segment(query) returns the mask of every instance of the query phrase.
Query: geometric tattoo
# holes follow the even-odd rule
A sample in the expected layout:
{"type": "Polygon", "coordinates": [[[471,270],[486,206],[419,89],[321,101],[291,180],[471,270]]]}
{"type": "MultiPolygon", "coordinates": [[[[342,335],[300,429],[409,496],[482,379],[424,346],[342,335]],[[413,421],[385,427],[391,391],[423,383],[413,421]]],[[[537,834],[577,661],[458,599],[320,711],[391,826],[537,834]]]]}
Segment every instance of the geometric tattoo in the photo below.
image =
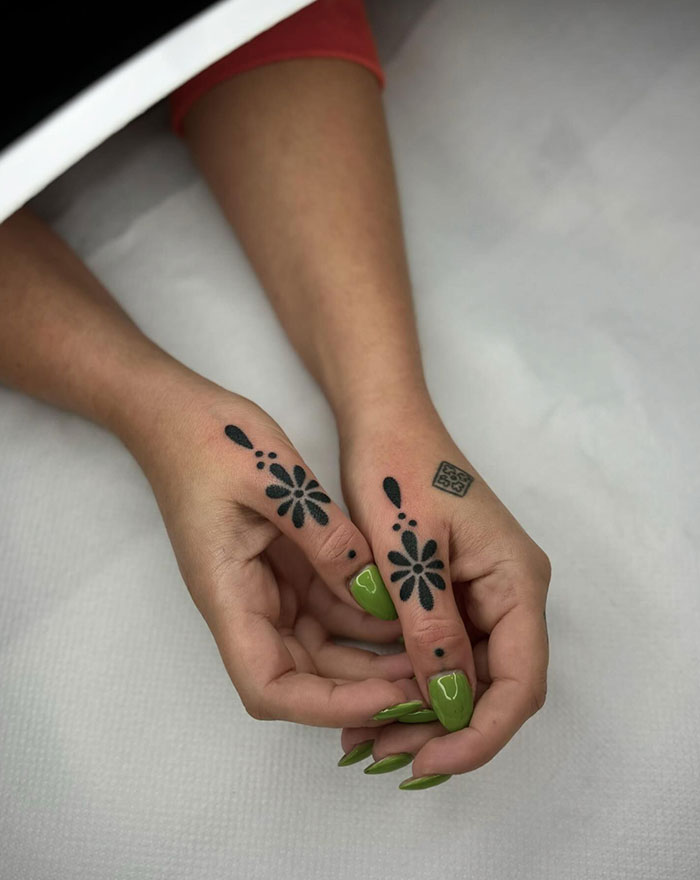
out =
{"type": "Polygon", "coordinates": [[[432,483],[433,486],[448,493],[461,497],[465,495],[474,479],[470,474],[455,465],[442,461],[439,466],[432,483]]]}
{"type": "MultiPolygon", "coordinates": [[[[295,528],[300,528],[304,525],[306,512],[321,526],[328,525],[329,517],[319,504],[329,504],[331,500],[321,489],[318,482],[312,479],[306,482],[306,471],[299,465],[294,465],[291,475],[286,468],[276,462],[269,465],[269,472],[277,481],[266,488],[265,493],[269,498],[282,501],[277,509],[278,516],[283,516],[291,510],[291,518],[295,528]]],[[[224,430],[228,438],[241,447],[253,451],[258,460],[256,468],[264,471],[266,464],[261,458],[276,459],[278,453],[256,450],[246,434],[237,426],[227,425],[224,430]]]]}
{"type": "MultiPolygon", "coordinates": [[[[421,606],[429,612],[434,606],[434,599],[431,589],[446,590],[445,580],[436,572],[445,568],[443,561],[436,557],[437,542],[431,538],[421,548],[415,533],[411,529],[404,528],[407,514],[401,511],[396,518],[401,521],[393,525],[393,530],[401,533],[402,552],[392,551],[388,553],[388,560],[398,568],[391,576],[392,583],[402,582],[399,594],[402,601],[407,601],[416,589],[421,606]]],[[[397,481],[392,477],[386,477],[383,482],[383,489],[388,498],[397,509],[401,510],[401,492],[397,481]]],[[[418,525],[415,519],[409,519],[408,526],[413,528],[418,525]]]]}

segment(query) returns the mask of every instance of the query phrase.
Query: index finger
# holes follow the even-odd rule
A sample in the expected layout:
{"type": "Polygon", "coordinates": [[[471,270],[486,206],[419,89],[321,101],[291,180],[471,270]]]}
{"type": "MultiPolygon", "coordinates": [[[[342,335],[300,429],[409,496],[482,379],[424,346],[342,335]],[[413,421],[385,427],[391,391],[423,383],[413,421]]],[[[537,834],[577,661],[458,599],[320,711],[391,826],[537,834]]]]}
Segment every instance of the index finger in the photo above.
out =
{"type": "Polygon", "coordinates": [[[501,618],[490,633],[487,652],[489,668],[492,682],[476,704],[469,726],[462,730],[431,740],[417,752],[412,768],[414,777],[436,774],[464,773],[476,769],[491,760],[509,741],[526,721],[543,706],[546,695],[546,676],[549,654],[545,620],[541,610],[517,604],[501,618]]]}
{"type": "Polygon", "coordinates": [[[270,594],[277,589],[273,572],[258,560],[242,567],[241,572],[246,578],[237,578],[239,591],[235,587],[219,600],[208,622],[227,671],[249,714],[261,720],[284,720],[318,726],[341,727],[372,723],[372,715],[406,701],[411,682],[407,680],[392,682],[377,677],[358,681],[322,677],[311,672],[298,670],[296,661],[273,621],[276,610],[274,603],[270,603],[270,594]]]}

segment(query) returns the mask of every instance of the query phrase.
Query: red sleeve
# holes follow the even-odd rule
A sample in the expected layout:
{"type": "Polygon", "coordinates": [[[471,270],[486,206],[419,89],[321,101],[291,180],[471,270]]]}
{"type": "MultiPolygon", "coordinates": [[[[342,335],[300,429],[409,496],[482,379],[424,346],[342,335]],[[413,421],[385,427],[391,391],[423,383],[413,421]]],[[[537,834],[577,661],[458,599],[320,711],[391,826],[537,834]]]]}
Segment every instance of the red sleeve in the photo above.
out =
{"type": "Polygon", "coordinates": [[[181,137],[184,117],[195,101],[215,85],[236,74],[268,63],[298,58],[331,57],[353,61],[366,67],[374,73],[383,88],[385,80],[364,6],[363,0],[317,0],[228,54],[195,76],[170,94],[169,99],[171,128],[181,137]]]}

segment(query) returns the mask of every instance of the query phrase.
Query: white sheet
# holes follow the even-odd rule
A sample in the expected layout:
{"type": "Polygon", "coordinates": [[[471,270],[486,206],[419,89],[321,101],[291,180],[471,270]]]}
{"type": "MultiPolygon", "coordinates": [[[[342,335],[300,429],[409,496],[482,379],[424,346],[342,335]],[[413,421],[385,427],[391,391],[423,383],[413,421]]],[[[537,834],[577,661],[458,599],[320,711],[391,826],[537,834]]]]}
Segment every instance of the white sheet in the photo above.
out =
{"type": "MultiPolygon", "coordinates": [[[[87,423],[6,391],[1,395],[0,630],[0,876],[9,880],[275,878],[479,877],[485,880],[691,880],[700,872],[698,515],[699,353],[700,186],[699,182],[700,14],[693,0],[634,4],[437,0],[388,67],[387,103],[397,160],[427,373],[438,408],[476,466],[554,561],[548,612],[551,652],[548,702],[492,763],[429,792],[398,792],[399,772],[375,779],[334,765],[341,752],[337,732],[248,719],[226,677],[212,639],[182,585],[154,502],[138,469],[117,441],[87,423]]],[[[233,239],[180,145],[166,133],[157,108],[36,202],[148,333],[186,363],[259,402],[281,422],[333,494],[339,494],[333,427],[326,404],[297,361],[233,239]]]]}

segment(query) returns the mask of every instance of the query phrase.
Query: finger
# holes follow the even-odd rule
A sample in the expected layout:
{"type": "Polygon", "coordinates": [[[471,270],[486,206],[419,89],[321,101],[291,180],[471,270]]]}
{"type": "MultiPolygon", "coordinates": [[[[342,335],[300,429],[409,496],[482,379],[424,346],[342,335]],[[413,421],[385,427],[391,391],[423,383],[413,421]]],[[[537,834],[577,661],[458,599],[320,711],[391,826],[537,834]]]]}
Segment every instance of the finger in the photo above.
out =
{"type": "Polygon", "coordinates": [[[375,616],[387,620],[396,618],[396,611],[381,580],[373,576],[376,571],[369,545],[359,530],[325,492],[293,447],[278,439],[257,447],[240,426],[226,425],[225,434],[249,460],[249,477],[244,483],[245,503],[271,521],[302,550],[321,578],[342,602],[352,607],[357,607],[356,595],[360,595],[361,585],[367,583],[364,592],[372,600],[362,606],[375,616]]]}
{"type": "Polygon", "coordinates": [[[488,661],[492,682],[477,703],[469,727],[438,740],[428,742],[416,757],[413,767],[414,776],[436,773],[461,773],[476,769],[491,760],[507,743],[524,723],[543,706],[546,695],[546,672],[548,660],[548,650],[544,619],[541,611],[519,605],[513,608],[500,619],[490,634],[488,646],[488,661]]]}
{"type": "Polygon", "coordinates": [[[310,655],[319,674],[329,678],[338,677],[350,680],[361,680],[369,678],[384,678],[391,681],[410,678],[413,674],[411,662],[406,652],[383,655],[355,647],[337,645],[328,641],[326,632],[316,619],[307,614],[299,617],[294,628],[295,635],[310,655]]]}
{"type": "Polygon", "coordinates": [[[398,612],[407,651],[411,659],[423,696],[436,712],[441,723],[449,730],[459,730],[469,724],[476,685],[476,674],[471,645],[450,582],[448,550],[449,534],[446,527],[434,518],[429,511],[411,502],[410,494],[403,493],[396,478],[389,476],[383,480],[383,505],[373,524],[373,544],[384,580],[398,612]]]}
{"type": "Polygon", "coordinates": [[[214,636],[225,666],[248,712],[255,718],[285,720],[318,726],[339,727],[366,724],[378,712],[404,702],[408,682],[392,682],[382,678],[372,678],[361,681],[339,681],[297,670],[295,661],[269,616],[256,607],[256,597],[268,595],[275,589],[273,572],[258,559],[240,567],[231,590],[217,592],[215,605],[211,607],[207,621],[214,636]]]}
{"type": "Polygon", "coordinates": [[[398,620],[384,621],[372,616],[358,607],[349,607],[337,598],[318,578],[314,578],[308,592],[306,604],[324,627],[333,635],[368,642],[388,644],[396,641],[401,632],[401,626],[398,620]]]}
{"type": "Polygon", "coordinates": [[[394,764],[387,767],[385,759],[397,758],[407,755],[414,755],[431,739],[449,734],[438,721],[433,723],[415,726],[406,726],[399,724],[388,724],[379,729],[366,727],[344,729],[341,736],[341,745],[344,753],[339,762],[339,766],[348,766],[371,756],[374,762],[368,766],[378,768],[383,762],[384,766],[382,771],[399,769],[407,763],[402,760],[398,765],[394,764]]]}

